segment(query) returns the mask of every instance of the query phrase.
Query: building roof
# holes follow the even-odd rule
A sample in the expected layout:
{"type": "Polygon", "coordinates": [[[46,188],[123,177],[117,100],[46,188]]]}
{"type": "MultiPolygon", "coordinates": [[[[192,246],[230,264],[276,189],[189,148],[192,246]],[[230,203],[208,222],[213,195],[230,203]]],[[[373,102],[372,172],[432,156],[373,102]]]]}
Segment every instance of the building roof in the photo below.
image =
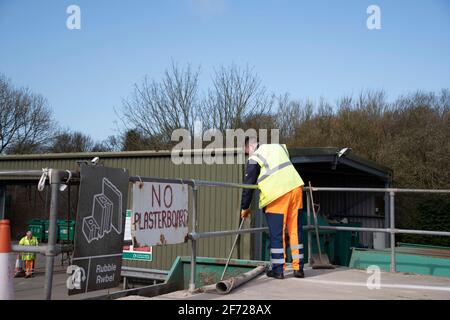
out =
{"type": "MultiPolygon", "coordinates": [[[[392,178],[392,170],[389,168],[354,154],[351,150],[347,155],[340,157],[336,157],[340,149],[333,147],[318,147],[316,148],[288,148],[293,164],[316,163],[328,163],[336,165],[343,164],[390,181],[392,178]]],[[[17,162],[23,160],[42,160],[73,159],[81,160],[86,159],[90,159],[94,157],[107,158],[114,158],[171,157],[171,150],[165,150],[156,151],[152,150],[147,150],[145,151],[104,152],[63,153],[16,155],[4,155],[0,156],[0,169],[2,169],[1,161],[12,161],[17,162]]],[[[216,149],[211,153],[230,154],[235,154],[243,151],[241,149],[231,148],[226,149],[216,149]]],[[[184,150],[183,154],[191,153],[193,155],[200,155],[205,151],[202,149],[194,149],[190,150],[184,150]]]]}
{"type": "Polygon", "coordinates": [[[338,157],[338,153],[342,149],[333,147],[322,147],[318,148],[289,148],[291,160],[294,164],[315,163],[328,163],[335,166],[343,164],[379,177],[385,179],[383,180],[391,181],[393,172],[390,168],[379,164],[375,162],[357,155],[351,151],[347,154],[341,157],[338,157]]]}
{"type": "MultiPolygon", "coordinates": [[[[36,160],[59,159],[71,159],[75,158],[84,159],[89,159],[93,157],[108,158],[140,157],[163,157],[170,156],[173,152],[170,150],[144,150],[142,151],[131,151],[109,152],[86,152],[64,153],[43,153],[35,154],[13,155],[0,155],[0,160],[36,160]]],[[[231,154],[235,154],[242,150],[234,148],[222,148],[220,149],[213,149],[212,153],[231,154]]],[[[192,149],[190,150],[185,150],[181,151],[181,154],[192,153],[192,155],[202,155],[205,149],[192,149]]]]}

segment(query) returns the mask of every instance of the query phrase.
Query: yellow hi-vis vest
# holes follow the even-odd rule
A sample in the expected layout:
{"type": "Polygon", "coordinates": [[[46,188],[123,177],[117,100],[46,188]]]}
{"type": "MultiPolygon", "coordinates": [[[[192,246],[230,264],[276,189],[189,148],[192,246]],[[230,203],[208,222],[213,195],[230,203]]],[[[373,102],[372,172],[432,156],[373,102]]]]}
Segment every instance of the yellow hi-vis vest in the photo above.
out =
{"type": "Polygon", "coordinates": [[[260,191],[259,200],[259,207],[262,208],[283,195],[296,188],[305,184],[291,162],[289,156],[286,146],[279,144],[264,144],[259,146],[252,156],[249,157],[249,161],[252,160],[257,162],[261,168],[257,181],[258,187],[260,191]]]}
{"type": "MultiPolygon", "coordinates": [[[[29,239],[25,236],[19,241],[19,245],[32,246],[36,246],[38,245],[38,241],[36,237],[31,237],[33,238],[29,239]]],[[[27,261],[31,260],[35,260],[35,253],[30,253],[22,252],[20,253],[21,257],[21,260],[27,261]]]]}

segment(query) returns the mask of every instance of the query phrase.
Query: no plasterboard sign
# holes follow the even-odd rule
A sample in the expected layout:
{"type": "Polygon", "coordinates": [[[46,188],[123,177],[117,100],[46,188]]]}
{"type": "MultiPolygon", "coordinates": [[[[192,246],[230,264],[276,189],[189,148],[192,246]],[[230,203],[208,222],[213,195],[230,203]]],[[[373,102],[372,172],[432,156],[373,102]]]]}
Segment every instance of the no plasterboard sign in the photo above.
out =
{"type": "Polygon", "coordinates": [[[147,246],[173,244],[182,243],[187,241],[188,227],[188,186],[183,184],[144,182],[136,182],[133,186],[133,213],[132,234],[135,244],[142,246],[147,246]]]}

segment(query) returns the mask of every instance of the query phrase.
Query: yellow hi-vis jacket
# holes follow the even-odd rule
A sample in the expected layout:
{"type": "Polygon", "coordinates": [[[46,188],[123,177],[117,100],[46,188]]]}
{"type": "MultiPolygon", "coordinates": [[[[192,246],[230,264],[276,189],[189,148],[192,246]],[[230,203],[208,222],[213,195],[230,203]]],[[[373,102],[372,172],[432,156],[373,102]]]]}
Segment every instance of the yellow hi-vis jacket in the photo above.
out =
{"type": "Polygon", "coordinates": [[[261,144],[249,159],[257,162],[261,168],[257,181],[258,187],[260,191],[259,200],[259,207],[262,208],[283,195],[296,188],[305,184],[290,160],[286,145],[276,144],[261,144]]]}
{"type": "MultiPolygon", "coordinates": [[[[36,237],[31,237],[33,238],[29,239],[25,236],[19,241],[19,245],[32,246],[36,246],[38,245],[38,241],[36,237]]],[[[21,252],[21,259],[25,261],[31,260],[35,260],[35,253],[31,253],[21,252]]]]}

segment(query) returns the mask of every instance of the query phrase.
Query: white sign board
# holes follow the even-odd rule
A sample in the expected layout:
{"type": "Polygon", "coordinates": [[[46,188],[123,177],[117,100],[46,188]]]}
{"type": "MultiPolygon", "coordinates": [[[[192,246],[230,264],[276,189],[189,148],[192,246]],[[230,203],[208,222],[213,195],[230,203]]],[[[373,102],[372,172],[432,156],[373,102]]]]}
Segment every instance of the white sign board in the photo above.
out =
{"type": "MultiPolygon", "coordinates": [[[[140,247],[136,247],[132,245],[125,245],[123,248],[123,252],[122,259],[127,260],[150,261],[152,261],[152,247],[150,246],[140,247]]],[[[131,233],[132,219],[132,210],[127,210],[126,215],[124,235],[124,240],[132,241],[131,233]]]]}
{"type": "Polygon", "coordinates": [[[182,243],[187,241],[188,227],[188,186],[180,184],[173,184],[146,182],[136,182],[133,186],[133,218],[134,227],[131,231],[135,241],[135,245],[141,247],[146,246],[172,244],[182,243]]]}
{"type": "Polygon", "coordinates": [[[130,241],[132,240],[131,231],[131,220],[132,212],[131,210],[127,210],[126,213],[125,227],[124,234],[124,240],[126,241],[130,241]]]}

